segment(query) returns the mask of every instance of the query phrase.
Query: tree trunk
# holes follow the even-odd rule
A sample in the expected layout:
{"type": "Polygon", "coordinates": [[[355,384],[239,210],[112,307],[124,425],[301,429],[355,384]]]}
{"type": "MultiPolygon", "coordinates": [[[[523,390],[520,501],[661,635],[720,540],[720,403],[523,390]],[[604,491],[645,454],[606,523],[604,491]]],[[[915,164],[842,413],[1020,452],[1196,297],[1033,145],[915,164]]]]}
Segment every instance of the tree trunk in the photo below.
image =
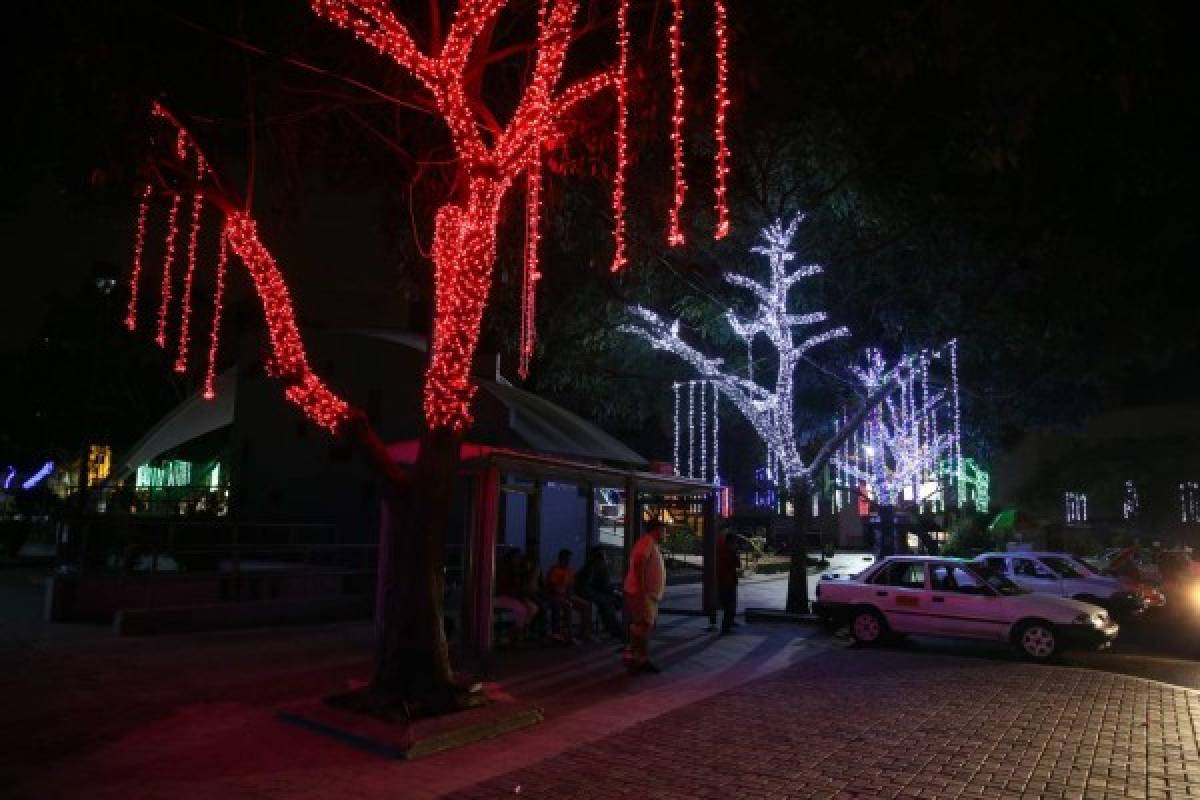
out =
{"type": "Polygon", "coordinates": [[[807,533],[811,511],[812,495],[812,488],[808,481],[800,480],[795,482],[792,494],[796,514],[791,551],[786,612],[798,614],[809,614],[810,610],[807,583],[807,533]]]}
{"type": "Polygon", "coordinates": [[[386,493],[387,517],[380,544],[380,596],[377,603],[378,650],[374,680],[366,691],[334,701],[386,718],[437,714],[486,702],[478,685],[456,679],[451,667],[443,620],[445,547],[460,462],[461,442],[471,421],[470,406],[474,391],[471,370],[494,265],[497,209],[505,184],[489,178],[477,177],[469,180],[470,192],[464,205],[446,205],[438,212],[433,249],[435,265],[435,317],[429,370],[426,375],[424,406],[427,425],[412,478],[402,482],[390,476],[386,493]]]}
{"type": "Polygon", "coordinates": [[[879,540],[877,546],[879,559],[892,555],[897,552],[896,543],[896,534],[895,505],[887,504],[879,507],[878,511],[880,523],[879,530],[879,540]]]}
{"type": "Polygon", "coordinates": [[[461,437],[445,429],[428,432],[422,439],[415,473],[407,491],[389,491],[384,561],[379,566],[385,578],[380,606],[381,613],[379,644],[373,688],[386,696],[402,699],[414,711],[438,711],[457,706],[457,689],[451,669],[443,621],[445,541],[458,470],[461,437]]]}

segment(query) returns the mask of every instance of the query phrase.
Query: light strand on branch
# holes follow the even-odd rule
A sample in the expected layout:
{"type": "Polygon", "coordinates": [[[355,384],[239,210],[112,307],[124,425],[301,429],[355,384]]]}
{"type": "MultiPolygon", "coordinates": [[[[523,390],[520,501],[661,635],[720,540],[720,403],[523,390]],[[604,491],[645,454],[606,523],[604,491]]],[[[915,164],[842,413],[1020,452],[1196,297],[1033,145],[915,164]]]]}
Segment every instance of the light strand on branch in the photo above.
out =
{"type": "Polygon", "coordinates": [[[258,238],[255,222],[247,212],[239,211],[228,215],[224,231],[230,246],[247,268],[263,306],[272,353],[271,373],[288,383],[284,396],[297,406],[317,425],[333,431],[346,419],[350,410],[348,404],[332,393],[310,369],[292,307],[290,294],[273,258],[258,238]]]}
{"type": "Polygon", "coordinates": [[[539,270],[539,255],[541,192],[542,176],[540,154],[535,152],[526,171],[526,224],[525,247],[522,288],[521,330],[518,374],[522,380],[527,380],[536,340],[536,307],[537,285],[541,277],[539,270]]]}
{"type": "Polygon", "coordinates": [[[157,331],[155,340],[159,347],[165,348],[167,340],[166,332],[170,303],[172,296],[172,268],[175,255],[175,242],[178,232],[178,215],[181,199],[179,193],[173,193],[171,200],[171,204],[168,215],[161,283],[160,305],[158,315],[157,331]]]}
{"type": "Polygon", "coordinates": [[[684,21],[683,0],[672,0],[672,21],[668,28],[670,44],[670,68],[672,79],[673,101],[670,136],[673,150],[673,177],[674,183],[673,202],[669,217],[668,243],[672,246],[682,246],[685,242],[681,221],[681,216],[686,196],[687,186],[684,174],[684,91],[682,61],[682,30],[684,21]]]}
{"type": "Polygon", "coordinates": [[[196,176],[197,188],[192,197],[191,215],[188,244],[187,261],[181,305],[180,331],[177,356],[173,371],[184,374],[187,370],[190,333],[192,288],[197,259],[198,240],[203,206],[203,197],[198,188],[203,180],[206,169],[203,157],[197,152],[196,176]]]}
{"type": "Polygon", "coordinates": [[[145,241],[146,225],[152,189],[151,184],[147,183],[142,188],[137,214],[133,257],[129,281],[130,291],[127,313],[124,322],[125,327],[132,332],[137,324],[138,299],[145,241]]]}
{"type": "Polygon", "coordinates": [[[715,198],[716,226],[713,234],[715,239],[721,239],[728,235],[730,228],[727,188],[729,153],[726,134],[726,112],[729,105],[727,86],[728,80],[728,45],[727,14],[725,0],[714,0],[714,35],[715,39],[716,85],[714,96],[714,141],[716,146],[715,165],[715,198]]]}
{"type": "Polygon", "coordinates": [[[625,244],[625,182],[628,165],[628,79],[629,33],[628,26],[629,0],[619,0],[617,12],[618,59],[615,86],[617,111],[615,134],[615,168],[613,182],[614,252],[612,271],[619,271],[626,263],[625,244]]]}

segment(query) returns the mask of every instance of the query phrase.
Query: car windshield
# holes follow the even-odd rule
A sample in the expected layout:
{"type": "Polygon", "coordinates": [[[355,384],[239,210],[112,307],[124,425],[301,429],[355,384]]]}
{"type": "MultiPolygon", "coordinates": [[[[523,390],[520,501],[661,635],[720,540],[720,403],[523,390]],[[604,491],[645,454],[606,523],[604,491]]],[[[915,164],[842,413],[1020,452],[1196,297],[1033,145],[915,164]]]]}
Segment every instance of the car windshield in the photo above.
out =
{"type": "Polygon", "coordinates": [[[1040,559],[1044,564],[1053,570],[1060,576],[1064,578],[1085,578],[1087,574],[1074,564],[1071,559],[1055,556],[1045,556],[1040,559]]]}
{"type": "Polygon", "coordinates": [[[1018,586],[1018,585],[993,568],[985,565],[973,564],[971,568],[985,583],[998,593],[1002,595],[1018,595],[1026,592],[1018,586]]]}
{"type": "Polygon", "coordinates": [[[1073,556],[1069,559],[1073,566],[1085,576],[1099,575],[1100,571],[1098,567],[1092,565],[1080,558],[1073,556]]]}

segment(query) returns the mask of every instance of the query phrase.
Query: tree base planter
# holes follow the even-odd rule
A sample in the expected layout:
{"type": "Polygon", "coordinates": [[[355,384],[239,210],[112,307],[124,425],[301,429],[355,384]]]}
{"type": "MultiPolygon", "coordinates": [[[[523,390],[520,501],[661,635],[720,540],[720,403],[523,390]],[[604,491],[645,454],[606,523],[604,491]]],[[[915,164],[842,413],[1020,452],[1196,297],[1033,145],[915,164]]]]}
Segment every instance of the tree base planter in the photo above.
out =
{"type": "Polygon", "coordinates": [[[482,705],[436,717],[391,720],[348,708],[337,699],[345,696],[307,701],[281,709],[277,715],[283,721],[329,737],[350,746],[390,759],[410,760],[461,747],[475,742],[493,738],[540,723],[545,718],[541,708],[515,702],[505,696],[485,689],[481,694],[482,705]]]}

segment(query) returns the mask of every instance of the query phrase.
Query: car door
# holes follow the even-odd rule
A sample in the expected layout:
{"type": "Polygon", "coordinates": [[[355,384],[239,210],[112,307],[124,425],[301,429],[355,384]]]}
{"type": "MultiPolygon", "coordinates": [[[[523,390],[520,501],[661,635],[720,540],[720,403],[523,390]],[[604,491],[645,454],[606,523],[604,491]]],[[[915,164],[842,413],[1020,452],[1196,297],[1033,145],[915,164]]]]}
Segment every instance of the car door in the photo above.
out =
{"type": "Polygon", "coordinates": [[[1009,624],[996,594],[983,580],[979,574],[963,565],[951,562],[937,562],[929,564],[930,603],[930,627],[936,625],[944,634],[972,638],[1003,639],[1006,635],[1009,624]]]}
{"type": "Polygon", "coordinates": [[[879,571],[871,580],[873,590],[869,599],[882,611],[891,630],[898,633],[923,633],[926,627],[925,615],[930,607],[926,579],[925,563],[918,561],[901,560],[892,562],[879,571]]]}
{"type": "Polygon", "coordinates": [[[1035,592],[1057,595],[1061,597],[1063,593],[1062,584],[1057,575],[1043,565],[1036,558],[1021,556],[1011,557],[1012,571],[1009,577],[1022,588],[1035,592]]]}

